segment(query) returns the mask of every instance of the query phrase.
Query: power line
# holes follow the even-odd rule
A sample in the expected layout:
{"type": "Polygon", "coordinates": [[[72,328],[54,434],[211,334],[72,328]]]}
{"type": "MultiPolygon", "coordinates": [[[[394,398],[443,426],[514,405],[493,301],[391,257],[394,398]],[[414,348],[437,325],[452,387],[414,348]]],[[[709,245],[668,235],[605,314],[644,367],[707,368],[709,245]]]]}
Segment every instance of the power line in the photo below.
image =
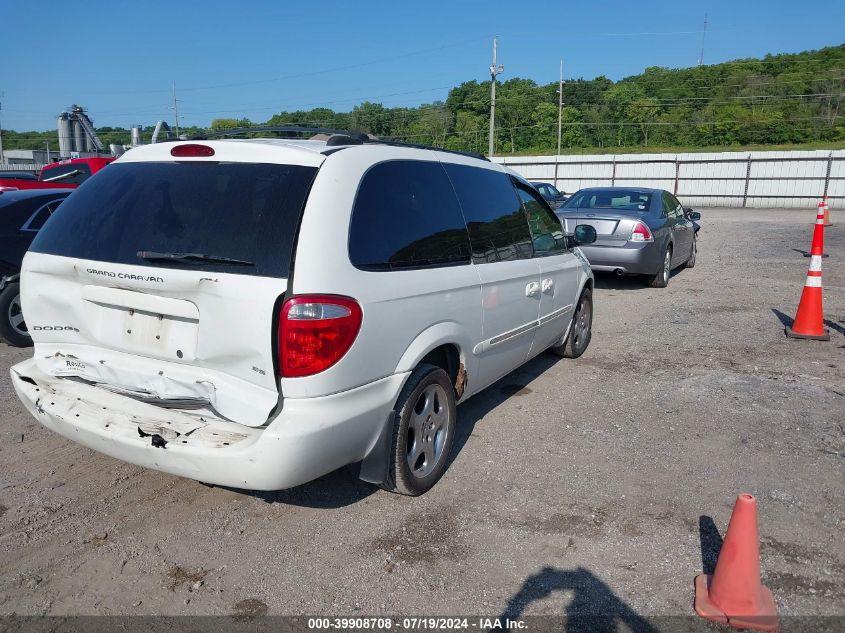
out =
{"type": "MultiPolygon", "coordinates": [[[[458,42],[412,51],[402,54],[391,55],[363,62],[332,67],[311,71],[301,72],[275,77],[256,80],[210,85],[187,87],[180,88],[182,92],[188,92],[259,85],[307,77],[346,71],[393,61],[463,46],[486,38],[476,38],[464,39],[458,42]]],[[[148,90],[136,90],[91,92],[88,94],[139,94],[166,93],[170,91],[159,89],[152,89],[148,90]]]]}
{"type": "MultiPolygon", "coordinates": [[[[749,83],[720,84],[718,78],[689,78],[683,80],[685,84],[692,81],[705,83],[697,86],[678,85],[678,79],[664,79],[660,80],[645,78],[635,83],[657,91],[702,90],[749,87],[749,83]],[[668,83],[674,84],[671,88],[652,88],[654,86],[668,83]]],[[[294,104],[287,104],[258,108],[251,104],[233,106],[267,111],[295,107],[302,107],[311,105],[347,103],[359,100],[370,100],[384,97],[395,96],[425,92],[441,89],[456,88],[460,86],[438,86],[419,90],[373,95],[328,101],[317,101],[294,104]]],[[[753,87],[772,86],[801,83],[815,83],[845,80],[845,76],[819,76],[815,78],[808,77],[791,80],[778,79],[768,82],[754,82],[753,87]]],[[[567,81],[576,95],[606,93],[608,89],[585,88],[592,80],[572,79],[567,81]]],[[[159,113],[168,106],[149,106],[151,107],[130,111],[100,111],[100,115],[119,116],[130,116],[159,113]]],[[[192,110],[190,114],[221,113],[231,112],[235,110],[192,110]]],[[[25,109],[5,108],[9,112],[18,112],[33,113],[33,110],[25,109]]],[[[680,97],[666,99],[708,99],[705,97],[680,97]]],[[[754,75],[746,78],[757,77],[775,77],[772,75],[754,75]]],[[[618,85],[629,80],[621,80],[612,84],[618,85]]],[[[548,86],[537,85],[538,90],[548,86]]],[[[842,69],[829,69],[833,71],[842,69]]]]}

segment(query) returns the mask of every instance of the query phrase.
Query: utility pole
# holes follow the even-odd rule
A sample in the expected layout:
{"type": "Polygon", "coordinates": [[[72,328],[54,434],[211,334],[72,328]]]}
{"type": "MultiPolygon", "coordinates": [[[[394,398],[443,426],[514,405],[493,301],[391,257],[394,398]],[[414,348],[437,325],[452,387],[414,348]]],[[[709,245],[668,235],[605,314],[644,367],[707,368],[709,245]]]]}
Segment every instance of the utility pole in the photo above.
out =
{"type": "Polygon", "coordinates": [[[559,158],[561,151],[562,123],[563,91],[563,61],[561,58],[560,63],[559,87],[558,91],[559,97],[559,111],[557,137],[557,152],[555,160],[555,165],[554,186],[557,187],[558,181],[558,174],[559,158]]]}
{"type": "Polygon", "coordinates": [[[498,74],[504,72],[504,66],[497,64],[497,40],[494,36],[493,42],[492,63],[490,67],[491,79],[491,103],[490,120],[488,156],[492,157],[495,150],[495,104],[496,78],[498,74]]]}
{"type": "Polygon", "coordinates": [[[175,131],[177,139],[179,138],[179,127],[178,104],[178,100],[176,96],[176,85],[174,80],[173,85],[173,104],[172,109],[174,110],[175,120],[175,131]]]}
{"type": "Polygon", "coordinates": [[[698,66],[702,66],[704,57],[704,47],[708,22],[708,18],[707,13],[705,13],[701,44],[700,57],[699,55],[698,66]]]}

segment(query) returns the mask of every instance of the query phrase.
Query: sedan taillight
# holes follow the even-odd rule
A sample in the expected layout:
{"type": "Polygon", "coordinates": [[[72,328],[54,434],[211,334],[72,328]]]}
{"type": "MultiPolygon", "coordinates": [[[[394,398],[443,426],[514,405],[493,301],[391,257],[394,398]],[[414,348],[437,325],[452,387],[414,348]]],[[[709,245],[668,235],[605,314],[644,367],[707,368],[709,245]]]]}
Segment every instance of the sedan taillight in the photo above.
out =
{"type": "Polygon", "coordinates": [[[300,377],[316,374],[329,368],[344,356],[356,338],[362,322],[362,311],[360,305],[352,298],[330,295],[302,295],[286,300],[282,307],[278,327],[279,370],[282,377],[300,377]]]}
{"type": "Polygon", "coordinates": [[[647,226],[642,222],[638,221],[633,228],[630,241],[635,242],[649,242],[653,241],[653,235],[647,226]]]}

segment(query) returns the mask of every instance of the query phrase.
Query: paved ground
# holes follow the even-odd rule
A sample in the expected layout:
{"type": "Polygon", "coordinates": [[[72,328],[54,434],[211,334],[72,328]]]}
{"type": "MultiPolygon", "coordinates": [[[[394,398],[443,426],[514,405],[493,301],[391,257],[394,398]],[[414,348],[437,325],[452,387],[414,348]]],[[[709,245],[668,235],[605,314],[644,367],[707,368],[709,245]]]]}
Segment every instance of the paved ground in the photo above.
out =
{"type": "Polygon", "coordinates": [[[454,460],[444,479],[426,496],[414,499],[386,493],[337,473],[293,490],[270,494],[224,490],[127,465],[78,446],[41,428],[20,406],[9,385],[7,368],[29,353],[0,345],[0,614],[293,614],[540,614],[609,613],[650,615],[691,613],[693,577],[711,564],[737,492],[750,491],[759,497],[764,580],[773,591],[782,615],[845,614],[845,468],[845,213],[834,211],[824,263],[825,307],[833,339],[828,343],[785,340],[782,323],[793,317],[809,262],[793,249],[809,248],[814,209],[806,212],[705,210],[697,268],[677,272],[666,290],[646,288],[634,281],[603,276],[597,283],[593,344],[577,362],[543,355],[459,408],[459,435],[454,460]]]}

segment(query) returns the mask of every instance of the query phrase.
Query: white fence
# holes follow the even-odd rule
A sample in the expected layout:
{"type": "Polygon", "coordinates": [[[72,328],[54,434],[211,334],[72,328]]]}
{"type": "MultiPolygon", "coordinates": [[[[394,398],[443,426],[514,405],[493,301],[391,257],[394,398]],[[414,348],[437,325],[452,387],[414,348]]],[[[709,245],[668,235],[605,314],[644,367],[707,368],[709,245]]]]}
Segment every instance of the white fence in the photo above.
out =
{"type": "Polygon", "coordinates": [[[4,163],[0,162],[0,172],[11,172],[20,171],[26,173],[37,173],[44,165],[41,163],[4,163]]]}
{"type": "Polygon", "coordinates": [[[826,194],[832,207],[845,207],[845,150],[817,150],[811,151],[657,154],[535,156],[527,157],[493,157],[494,162],[505,164],[529,180],[552,182],[560,189],[570,193],[585,187],[600,186],[637,186],[663,189],[676,193],[687,206],[765,207],[812,208],[826,194]]]}

